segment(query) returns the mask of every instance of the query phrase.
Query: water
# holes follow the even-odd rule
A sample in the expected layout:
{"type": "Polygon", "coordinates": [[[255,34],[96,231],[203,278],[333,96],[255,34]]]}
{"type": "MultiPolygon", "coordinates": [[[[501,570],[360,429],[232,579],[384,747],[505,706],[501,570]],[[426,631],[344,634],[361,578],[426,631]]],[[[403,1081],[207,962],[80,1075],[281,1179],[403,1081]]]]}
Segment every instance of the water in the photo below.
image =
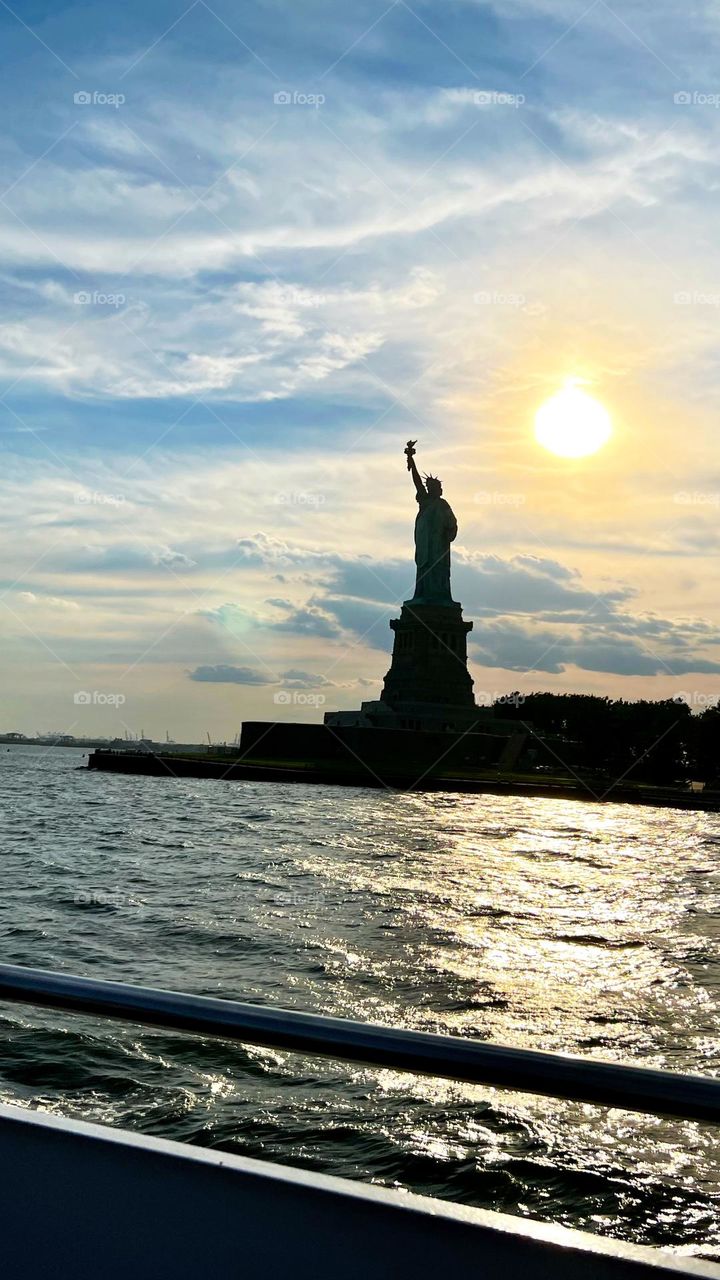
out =
{"type": "MultiPolygon", "coordinates": [[[[717,1075],[719,1007],[720,816],[550,800],[446,795],[401,795],[356,789],[124,777],[79,771],[81,753],[66,749],[0,749],[1,866],[0,955],[4,961],[456,1034],[628,1063],[717,1075]]],[[[720,1132],[708,1125],[681,1123],[149,1030],[0,1004],[0,1099],[169,1137],[714,1257],[720,1256],[720,1132]]]]}

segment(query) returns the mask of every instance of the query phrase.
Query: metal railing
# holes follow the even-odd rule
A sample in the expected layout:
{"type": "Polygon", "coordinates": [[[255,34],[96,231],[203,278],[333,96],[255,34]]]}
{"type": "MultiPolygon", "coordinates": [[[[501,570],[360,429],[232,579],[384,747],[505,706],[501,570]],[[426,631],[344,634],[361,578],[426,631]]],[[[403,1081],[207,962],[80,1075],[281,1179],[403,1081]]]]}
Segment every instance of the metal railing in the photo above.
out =
{"type": "Polygon", "coordinates": [[[382,1026],[211,997],[193,995],[114,982],[101,981],[12,965],[0,965],[0,1000],[30,1004],[264,1046],[490,1086],[676,1118],[720,1122],[720,1080],[638,1067],[630,1067],[558,1054],[505,1047],[474,1040],[382,1026]]]}

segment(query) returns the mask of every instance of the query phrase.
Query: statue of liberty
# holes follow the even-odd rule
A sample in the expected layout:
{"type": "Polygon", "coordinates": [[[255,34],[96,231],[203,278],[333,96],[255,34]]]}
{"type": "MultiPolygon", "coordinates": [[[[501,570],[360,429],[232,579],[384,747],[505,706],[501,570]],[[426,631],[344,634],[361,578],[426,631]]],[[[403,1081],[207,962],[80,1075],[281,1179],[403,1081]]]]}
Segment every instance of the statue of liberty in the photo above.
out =
{"type": "Polygon", "coordinates": [[[416,583],[413,598],[405,603],[409,605],[453,605],[450,587],[450,545],[457,535],[457,521],[449,504],[442,496],[442,485],[438,477],[426,476],[424,483],[417,469],[414,458],[416,441],[408,441],[405,451],[408,469],[414,481],[419,509],[415,523],[415,560],[417,568],[416,583]]]}

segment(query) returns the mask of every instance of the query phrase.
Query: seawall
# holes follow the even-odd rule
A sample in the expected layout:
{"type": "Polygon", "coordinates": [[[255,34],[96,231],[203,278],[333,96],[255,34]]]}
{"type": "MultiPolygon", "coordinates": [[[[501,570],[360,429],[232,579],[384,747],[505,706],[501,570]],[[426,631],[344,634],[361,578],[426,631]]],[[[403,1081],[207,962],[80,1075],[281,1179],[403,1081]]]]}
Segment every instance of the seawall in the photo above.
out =
{"type": "Polygon", "coordinates": [[[281,784],[313,784],[370,787],[402,791],[432,791],[519,796],[535,798],[566,799],[594,803],[621,803],[697,811],[720,812],[720,793],[705,794],[688,792],[677,788],[610,786],[604,790],[577,782],[529,782],[511,777],[481,778],[458,774],[424,775],[416,769],[404,767],[396,760],[394,767],[383,766],[380,771],[358,762],[355,766],[255,764],[239,757],[213,759],[141,752],[98,750],[90,755],[87,768],[96,771],[150,776],[167,779],[189,777],[233,781],[271,782],[281,784]]]}

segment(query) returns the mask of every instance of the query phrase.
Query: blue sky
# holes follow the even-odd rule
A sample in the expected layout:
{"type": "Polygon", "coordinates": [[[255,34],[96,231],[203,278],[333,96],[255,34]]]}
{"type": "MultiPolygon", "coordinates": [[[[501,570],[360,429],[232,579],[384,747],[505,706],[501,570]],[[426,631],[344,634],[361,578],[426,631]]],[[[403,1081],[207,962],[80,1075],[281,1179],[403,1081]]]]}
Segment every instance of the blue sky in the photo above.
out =
{"type": "Polygon", "coordinates": [[[412,588],[413,499],[401,453],[407,437],[418,437],[420,465],[441,475],[461,528],[454,554],[456,593],[475,622],[470,658],[479,698],[513,688],[559,688],[655,697],[687,693],[697,708],[720,691],[716,574],[720,480],[716,451],[720,288],[716,228],[718,168],[718,18],[713,6],[528,0],[505,3],[197,4],[0,4],[3,57],[0,222],[0,408],[4,729],[233,735],[243,718],[306,717],[374,695],[389,661],[389,619],[412,588]],[[532,436],[534,410],[569,377],[581,377],[613,415],[613,440],[599,455],[572,463],[541,451],[532,436]]]}

